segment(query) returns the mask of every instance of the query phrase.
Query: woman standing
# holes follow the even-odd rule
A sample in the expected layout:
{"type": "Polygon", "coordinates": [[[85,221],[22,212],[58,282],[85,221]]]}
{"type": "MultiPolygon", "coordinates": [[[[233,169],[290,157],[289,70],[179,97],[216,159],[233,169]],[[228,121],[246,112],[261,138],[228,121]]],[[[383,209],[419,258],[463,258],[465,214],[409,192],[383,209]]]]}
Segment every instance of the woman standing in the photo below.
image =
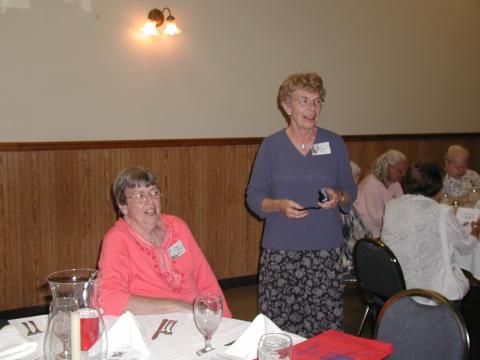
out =
{"type": "Polygon", "coordinates": [[[264,139],[257,154],[247,192],[247,202],[251,210],[265,221],[259,277],[259,309],[284,330],[309,338],[329,328],[340,329],[342,325],[343,311],[342,307],[343,295],[341,276],[344,270],[341,263],[341,247],[343,243],[339,206],[347,213],[356,195],[356,189],[351,170],[346,146],[339,135],[315,126],[324,103],[325,93],[322,79],[316,73],[291,74],[280,87],[278,95],[279,106],[287,117],[288,127],[264,139]],[[319,192],[323,187],[329,198],[324,202],[318,202],[319,192]]]}

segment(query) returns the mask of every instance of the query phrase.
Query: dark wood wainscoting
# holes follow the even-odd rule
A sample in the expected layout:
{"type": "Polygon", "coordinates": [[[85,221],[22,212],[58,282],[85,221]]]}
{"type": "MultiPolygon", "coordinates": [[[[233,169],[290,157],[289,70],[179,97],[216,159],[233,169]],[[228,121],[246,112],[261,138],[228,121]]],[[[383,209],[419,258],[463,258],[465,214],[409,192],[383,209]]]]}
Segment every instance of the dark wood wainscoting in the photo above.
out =
{"type": "MultiPolygon", "coordinates": [[[[260,138],[220,139],[39,143],[0,143],[0,240],[1,244],[0,267],[0,310],[44,304],[50,293],[45,281],[47,274],[63,268],[96,266],[102,236],[115,220],[110,189],[116,174],[126,166],[140,164],[150,168],[158,175],[162,190],[166,195],[162,204],[163,212],[175,214],[186,220],[219,279],[226,279],[256,275],[257,270],[262,223],[250,214],[245,206],[244,193],[260,138]]],[[[465,144],[473,154],[471,167],[478,171],[480,167],[480,134],[352,136],[345,138],[352,158],[366,171],[371,160],[389,148],[398,148],[412,160],[427,159],[440,161],[447,146],[452,143],[465,144]]]]}

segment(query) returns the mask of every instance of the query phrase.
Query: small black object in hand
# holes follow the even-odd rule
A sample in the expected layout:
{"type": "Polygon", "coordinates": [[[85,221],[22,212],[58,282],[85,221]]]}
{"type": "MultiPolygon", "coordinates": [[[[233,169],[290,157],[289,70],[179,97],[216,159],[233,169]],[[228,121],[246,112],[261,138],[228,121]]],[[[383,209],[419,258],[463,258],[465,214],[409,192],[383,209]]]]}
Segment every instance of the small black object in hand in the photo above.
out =
{"type": "Polygon", "coordinates": [[[329,201],[329,197],[325,188],[322,188],[319,192],[318,200],[320,203],[324,203],[329,201]]]}

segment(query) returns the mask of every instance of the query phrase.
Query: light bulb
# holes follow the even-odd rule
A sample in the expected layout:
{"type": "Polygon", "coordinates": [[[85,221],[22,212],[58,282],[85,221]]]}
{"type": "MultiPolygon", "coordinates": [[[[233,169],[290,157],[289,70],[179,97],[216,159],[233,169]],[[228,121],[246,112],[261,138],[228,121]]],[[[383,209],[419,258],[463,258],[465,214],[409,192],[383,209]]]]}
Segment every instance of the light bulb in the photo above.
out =
{"type": "Polygon", "coordinates": [[[151,21],[147,21],[141,29],[144,34],[148,36],[157,36],[158,34],[157,28],[156,26],[156,22],[151,21]]]}
{"type": "Polygon", "coordinates": [[[167,20],[164,32],[165,32],[166,35],[170,35],[171,36],[181,33],[181,31],[176,25],[175,21],[173,20],[167,20]]]}

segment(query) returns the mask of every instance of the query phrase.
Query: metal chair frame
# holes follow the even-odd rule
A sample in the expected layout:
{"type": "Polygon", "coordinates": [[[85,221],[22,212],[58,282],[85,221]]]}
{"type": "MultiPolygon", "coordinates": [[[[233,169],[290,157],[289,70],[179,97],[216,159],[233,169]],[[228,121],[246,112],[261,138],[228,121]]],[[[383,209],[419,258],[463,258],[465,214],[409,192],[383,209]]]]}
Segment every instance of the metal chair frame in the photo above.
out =
{"type": "MultiPolygon", "coordinates": [[[[463,352],[462,357],[458,360],[467,360],[469,356],[470,341],[469,334],[462,316],[453,303],[443,296],[435,291],[423,289],[409,289],[398,293],[385,302],[379,313],[375,327],[374,338],[386,341],[390,341],[378,335],[381,331],[382,322],[385,321],[385,314],[391,310],[393,305],[394,305],[400,300],[407,297],[415,301],[413,298],[422,298],[428,300],[431,304],[420,304],[420,306],[430,307],[432,306],[445,304],[451,313],[455,322],[457,323],[460,337],[463,344],[463,352]]],[[[416,338],[419,334],[409,333],[408,334],[400,333],[399,337],[403,337],[411,335],[416,338]]],[[[425,343],[422,342],[417,350],[425,351],[425,343]]],[[[411,355],[406,355],[409,359],[412,354],[416,350],[409,347],[408,350],[411,355]]],[[[399,320],[399,324],[404,324],[409,320],[407,319],[403,318],[399,320]]],[[[423,353],[421,356],[416,358],[422,358],[428,355],[423,353]]],[[[436,336],[431,336],[432,339],[437,340],[436,336]]],[[[392,356],[396,359],[395,352],[392,356]]],[[[395,347],[395,344],[391,344],[395,347]]],[[[402,356],[401,358],[407,358],[402,356]]]]}
{"type": "Polygon", "coordinates": [[[361,298],[366,305],[364,312],[357,334],[358,337],[364,328],[368,315],[371,314],[375,322],[377,312],[391,296],[401,291],[406,289],[405,281],[401,267],[395,255],[381,240],[365,238],[358,241],[355,245],[353,251],[353,259],[355,275],[357,276],[358,291],[361,298]],[[370,256],[373,258],[382,261],[363,261],[370,256]],[[365,255],[369,250],[370,253],[365,255]]]}

